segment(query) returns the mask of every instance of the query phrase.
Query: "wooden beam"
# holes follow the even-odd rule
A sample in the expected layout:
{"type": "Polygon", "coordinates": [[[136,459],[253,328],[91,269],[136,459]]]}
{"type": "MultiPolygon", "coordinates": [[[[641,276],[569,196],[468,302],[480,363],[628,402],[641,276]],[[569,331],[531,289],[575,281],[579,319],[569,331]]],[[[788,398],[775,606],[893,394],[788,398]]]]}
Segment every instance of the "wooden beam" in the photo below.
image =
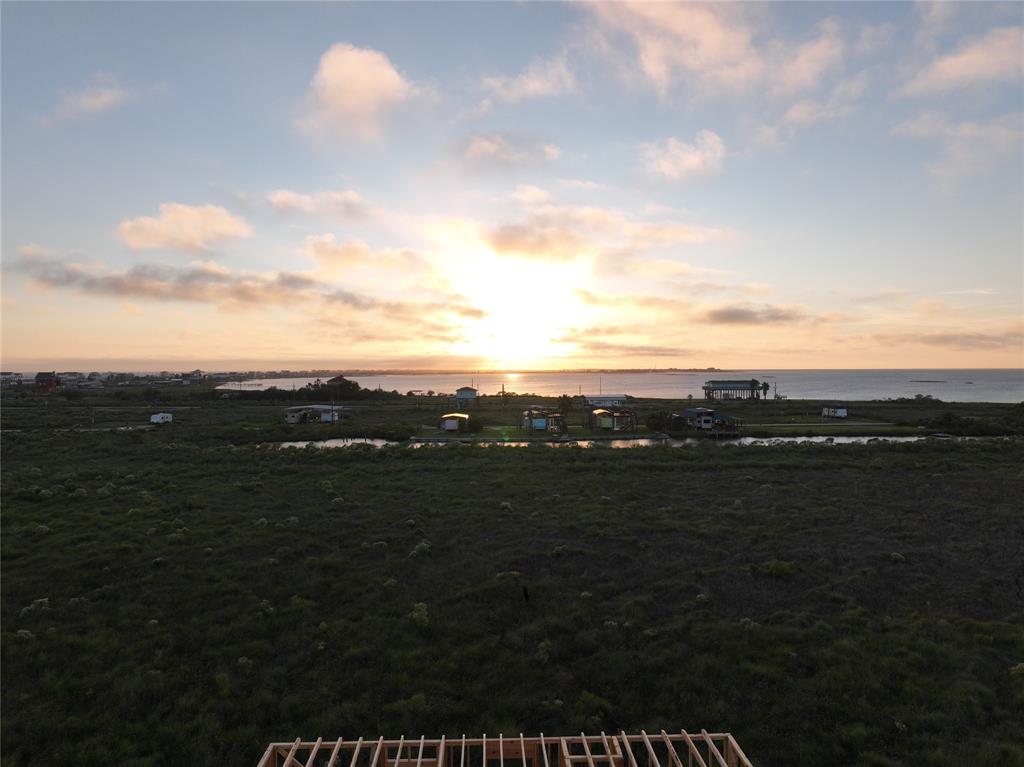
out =
{"type": "Polygon", "coordinates": [[[707,767],[707,764],[696,745],[689,734],[685,730],[681,730],[681,733],[688,746],[689,751],[691,758],[695,758],[699,767],[707,767]]]}
{"type": "Polygon", "coordinates": [[[294,760],[298,764],[294,757],[301,743],[301,738],[296,738],[285,758],[283,765],[283,767],[289,767],[294,760]]]}
{"type": "Polygon", "coordinates": [[[682,763],[666,731],[662,729],[660,732],[668,753],[670,759],[675,767],[683,767],[682,763]]]}
{"type": "Polygon", "coordinates": [[[275,752],[275,748],[274,744],[270,744],[265,751],[257,767],[276,767],[271,764],[271,759],[275,752]]]}
{"type": "Polygon", "coordinates": [[[436,763],[436,767],[444,767],[444,763],[446,755],[446,751],[445,736],[442,736],[440,743],[438,747],[437,758],[436,763]]]}
{"type": "Polygon", "coordinates": [[[620,731],[620,736],[631,766],[632,767],[637,767],[637,763],[630,746],[628,738],[624,731],[620,731]]]}
{"type": "Polygon", "coordinates": [[[609,763],[609,767],[615,767],[614,756],[607,736],[603,730],[600,734],[603,746],[609,763]]]}
{"type": "Polygon", "coordinates": [[[318,738],[309,755],[305,764],[305,767],[312,767],[316,756],[321,746],[323,741],[322,737],[318,738]]]}
{"type": "Polygon", "coordinates": [[[543,756],[544,763],[544,767],[550,767],[548,749],[543,733],[541,733],[540,736],[541,747],[543,756]]]}
{"type": "Polygon", "coordinates": [[[708,745],[709,752],[714,756],[716,761],[719,763],[720,767],[728,767],[727,763],[707,731],[702,728],[701,733],[702,737],[708,745]]]}
{"type": "Polygon", "coordinates": [[[570,757],[570,750],[566,740],[563,736],[560,740],[560,746],[564,763],[564,767],[572,767],[572,761],[570,757]]]}
{"type": "MultiPolygon", "coordinates": [[[[404,733],[400,738],[394,763],[393,767],[398,767],[401,759],[402,750],[404,745],[404,733]]],[[[386,751],[385,754],[384,767],[387,767],[386,751]]]]}
{"type": "Polygon", "coordinates": [[[461,743],[461,750],[460,767],[466,767],[465,759],[466,757],[466,738],[463,732],[461,743]]]}
{"type": "Polygon", "coordinates": [[[364,740],[361,736],[357,741],[350,763],[349,767],[356,767],[358,757],[364,740]]]}
{"type": "Polygon", "coordinates": [[[378,767],[379,759],[381,751],[383,747],[384,739],[382,735],[377,742],[377,746],[373,755],[370,767],[378,767]]]}
{"type": "Polygon", "coordinates": [[[343,743],[343,739],[339,737],[334,747],[333,748],[328,761],[325,767],[334,767],[339,753],[343,743]]]}
{"type": "Polygon", "coordinates": [[[726,734],[727,742],[731,748],[739,758],[743,766],[744,767],[752,767],[752,764],[739,745],[735,738],[730,734],[726,734]]]}
{"type": "Polygon", "coordinates": [[[596,767],[591,751],[588,744],[586,735],[581,731],[580,735],[582,742],[587,761],[588,767],[596,767]]]}
{"type": "Polygon", "coordinates": [[[423,754],[424,748],[425,739],[425,735],[421,735],[419,743],[419,747],[417,759],[416,763],[416,767],[422,767],[423,754]]]}
{"type": "Polygon", "coordinates": [[[650,758],[653,767],[661,767],[661,763],[656,754],[645,730],[641,729],[641,733],[642,739],[650,758]]]}
{"type": "Polygon", "coordinates": [[[523,733],[519,733],[519,741],[521,754],[521,761],[522,767],[527,767],[526,754],[526,750],[523,733]]]}

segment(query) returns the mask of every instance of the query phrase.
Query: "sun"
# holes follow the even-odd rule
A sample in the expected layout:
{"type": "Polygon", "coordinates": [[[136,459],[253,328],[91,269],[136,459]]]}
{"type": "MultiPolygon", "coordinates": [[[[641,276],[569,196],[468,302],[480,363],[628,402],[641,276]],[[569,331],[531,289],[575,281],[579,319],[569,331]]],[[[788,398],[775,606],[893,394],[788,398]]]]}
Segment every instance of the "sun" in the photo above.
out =
{"type": "Polygon", "coordinates": [[[591,278],[590,264],[582,259],[553,261],[534,258],[521,258],[498,254],[489,245],[471,232],[462,230],[449,234],[445,260],[449,281],[467,301],[484,312],[484,316],[461,318],[458,330],[459,340],[452,345],[450,353],[482,358],[490,369],[503,370],[557,366],[558,361],[574,353],[577,347],[573,331],[587,324],[589,311],[576,289],[588,286],[591,278]]]}

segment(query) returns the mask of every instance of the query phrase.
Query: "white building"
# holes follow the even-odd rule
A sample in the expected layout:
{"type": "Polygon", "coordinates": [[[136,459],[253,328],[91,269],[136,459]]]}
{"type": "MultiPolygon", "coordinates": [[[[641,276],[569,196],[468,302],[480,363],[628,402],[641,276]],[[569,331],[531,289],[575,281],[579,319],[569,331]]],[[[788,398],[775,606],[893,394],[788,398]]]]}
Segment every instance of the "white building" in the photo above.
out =
{"type": "Polygon", "coordinates": [[[628,395],[622,394],[614,394],[606,395],[600,394],[598,395],[584,395],[587,404],[592,407],[616,407],[625,403],[628,399],[628,395]]]}
{"type": "Polygon", "coordinates": [[[466,407],[474,402],[478,394],[478,390],[473,387],[467,386],[456,389],[456,398],[460,407],[466,407]]]}
{"type": "Polygon", "coordinates": [[[823,418],[827,417],[834,418],[847,418],[848,413],[846,407],[823,407],[821,414],[823,418]]]}
{"type": "Polygon", "coordinates": [[[169,413],[157,413],[150,416],[150,424],[158,424],[171,423],[173,420],[173,415],[169,413]]]}
{"type": "Polygon", "coordinates": [[[285,421],[290,424],[309,423],[332,423],[341,421],[343,408],[335,405],[326,405],[315,404],[290,407],[285,409],[285,421]]]}

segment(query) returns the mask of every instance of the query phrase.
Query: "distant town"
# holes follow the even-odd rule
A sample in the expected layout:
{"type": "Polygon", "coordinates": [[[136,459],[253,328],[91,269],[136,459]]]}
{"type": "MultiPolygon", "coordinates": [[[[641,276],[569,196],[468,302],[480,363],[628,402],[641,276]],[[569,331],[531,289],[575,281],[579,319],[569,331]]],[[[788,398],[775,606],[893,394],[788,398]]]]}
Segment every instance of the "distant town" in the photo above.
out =
{"type": "Polygon", "coordinates": [[[197,369],[185,372],[163,370],[158,372],[120,372],[110,371],[98,372],[60,371],[24,372],[0,371],[0,386],[21,386],[34,385],[38,391],[45,392],[61,389],[96,388],[111,386],[181,386],[212,382],[225,383],[239,381],[278,378],[320,378],[325,380],[336,376],[425,375],[435,375],[497,373],[593,373],[722,372],[730,372],[719,368],[701,368],[574,369],[537,371],[527,370],[494,371],[474,370],[380,369],[338,369],[219,371],[214,372],[197,369]]]}

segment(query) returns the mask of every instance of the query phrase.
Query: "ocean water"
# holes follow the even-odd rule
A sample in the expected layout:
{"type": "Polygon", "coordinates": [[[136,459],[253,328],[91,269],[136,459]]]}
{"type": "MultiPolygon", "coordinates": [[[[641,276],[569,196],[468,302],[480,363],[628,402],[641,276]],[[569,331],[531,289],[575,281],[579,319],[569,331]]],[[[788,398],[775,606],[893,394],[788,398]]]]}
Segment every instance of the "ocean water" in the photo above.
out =
{"type": "MultiPolygon", "coordinates": [[[[1024,369],[974,370],[753,370],[720,372],[665,372],[597,373],[575,372],[431,374],[351,375],[363,388],[444,393],[452,394],[458,387],[473,385],[484,395],[499,394],[503,386],[507,392],[553,396],[564,394],[624,394],[644,398],[699,398],[703,396],[701,386],[708,379],[757,379],[771,384],[770,396],[776,394],[792,399],[845,400],[856,401],[929,395],[949,402],[994,402],[1011,403],[1024,401],[1024,369]]],[[[254,380],[223,385],[225,389],[299,388],[314,380],[306,378],[283,378],[254,380]]]]}

